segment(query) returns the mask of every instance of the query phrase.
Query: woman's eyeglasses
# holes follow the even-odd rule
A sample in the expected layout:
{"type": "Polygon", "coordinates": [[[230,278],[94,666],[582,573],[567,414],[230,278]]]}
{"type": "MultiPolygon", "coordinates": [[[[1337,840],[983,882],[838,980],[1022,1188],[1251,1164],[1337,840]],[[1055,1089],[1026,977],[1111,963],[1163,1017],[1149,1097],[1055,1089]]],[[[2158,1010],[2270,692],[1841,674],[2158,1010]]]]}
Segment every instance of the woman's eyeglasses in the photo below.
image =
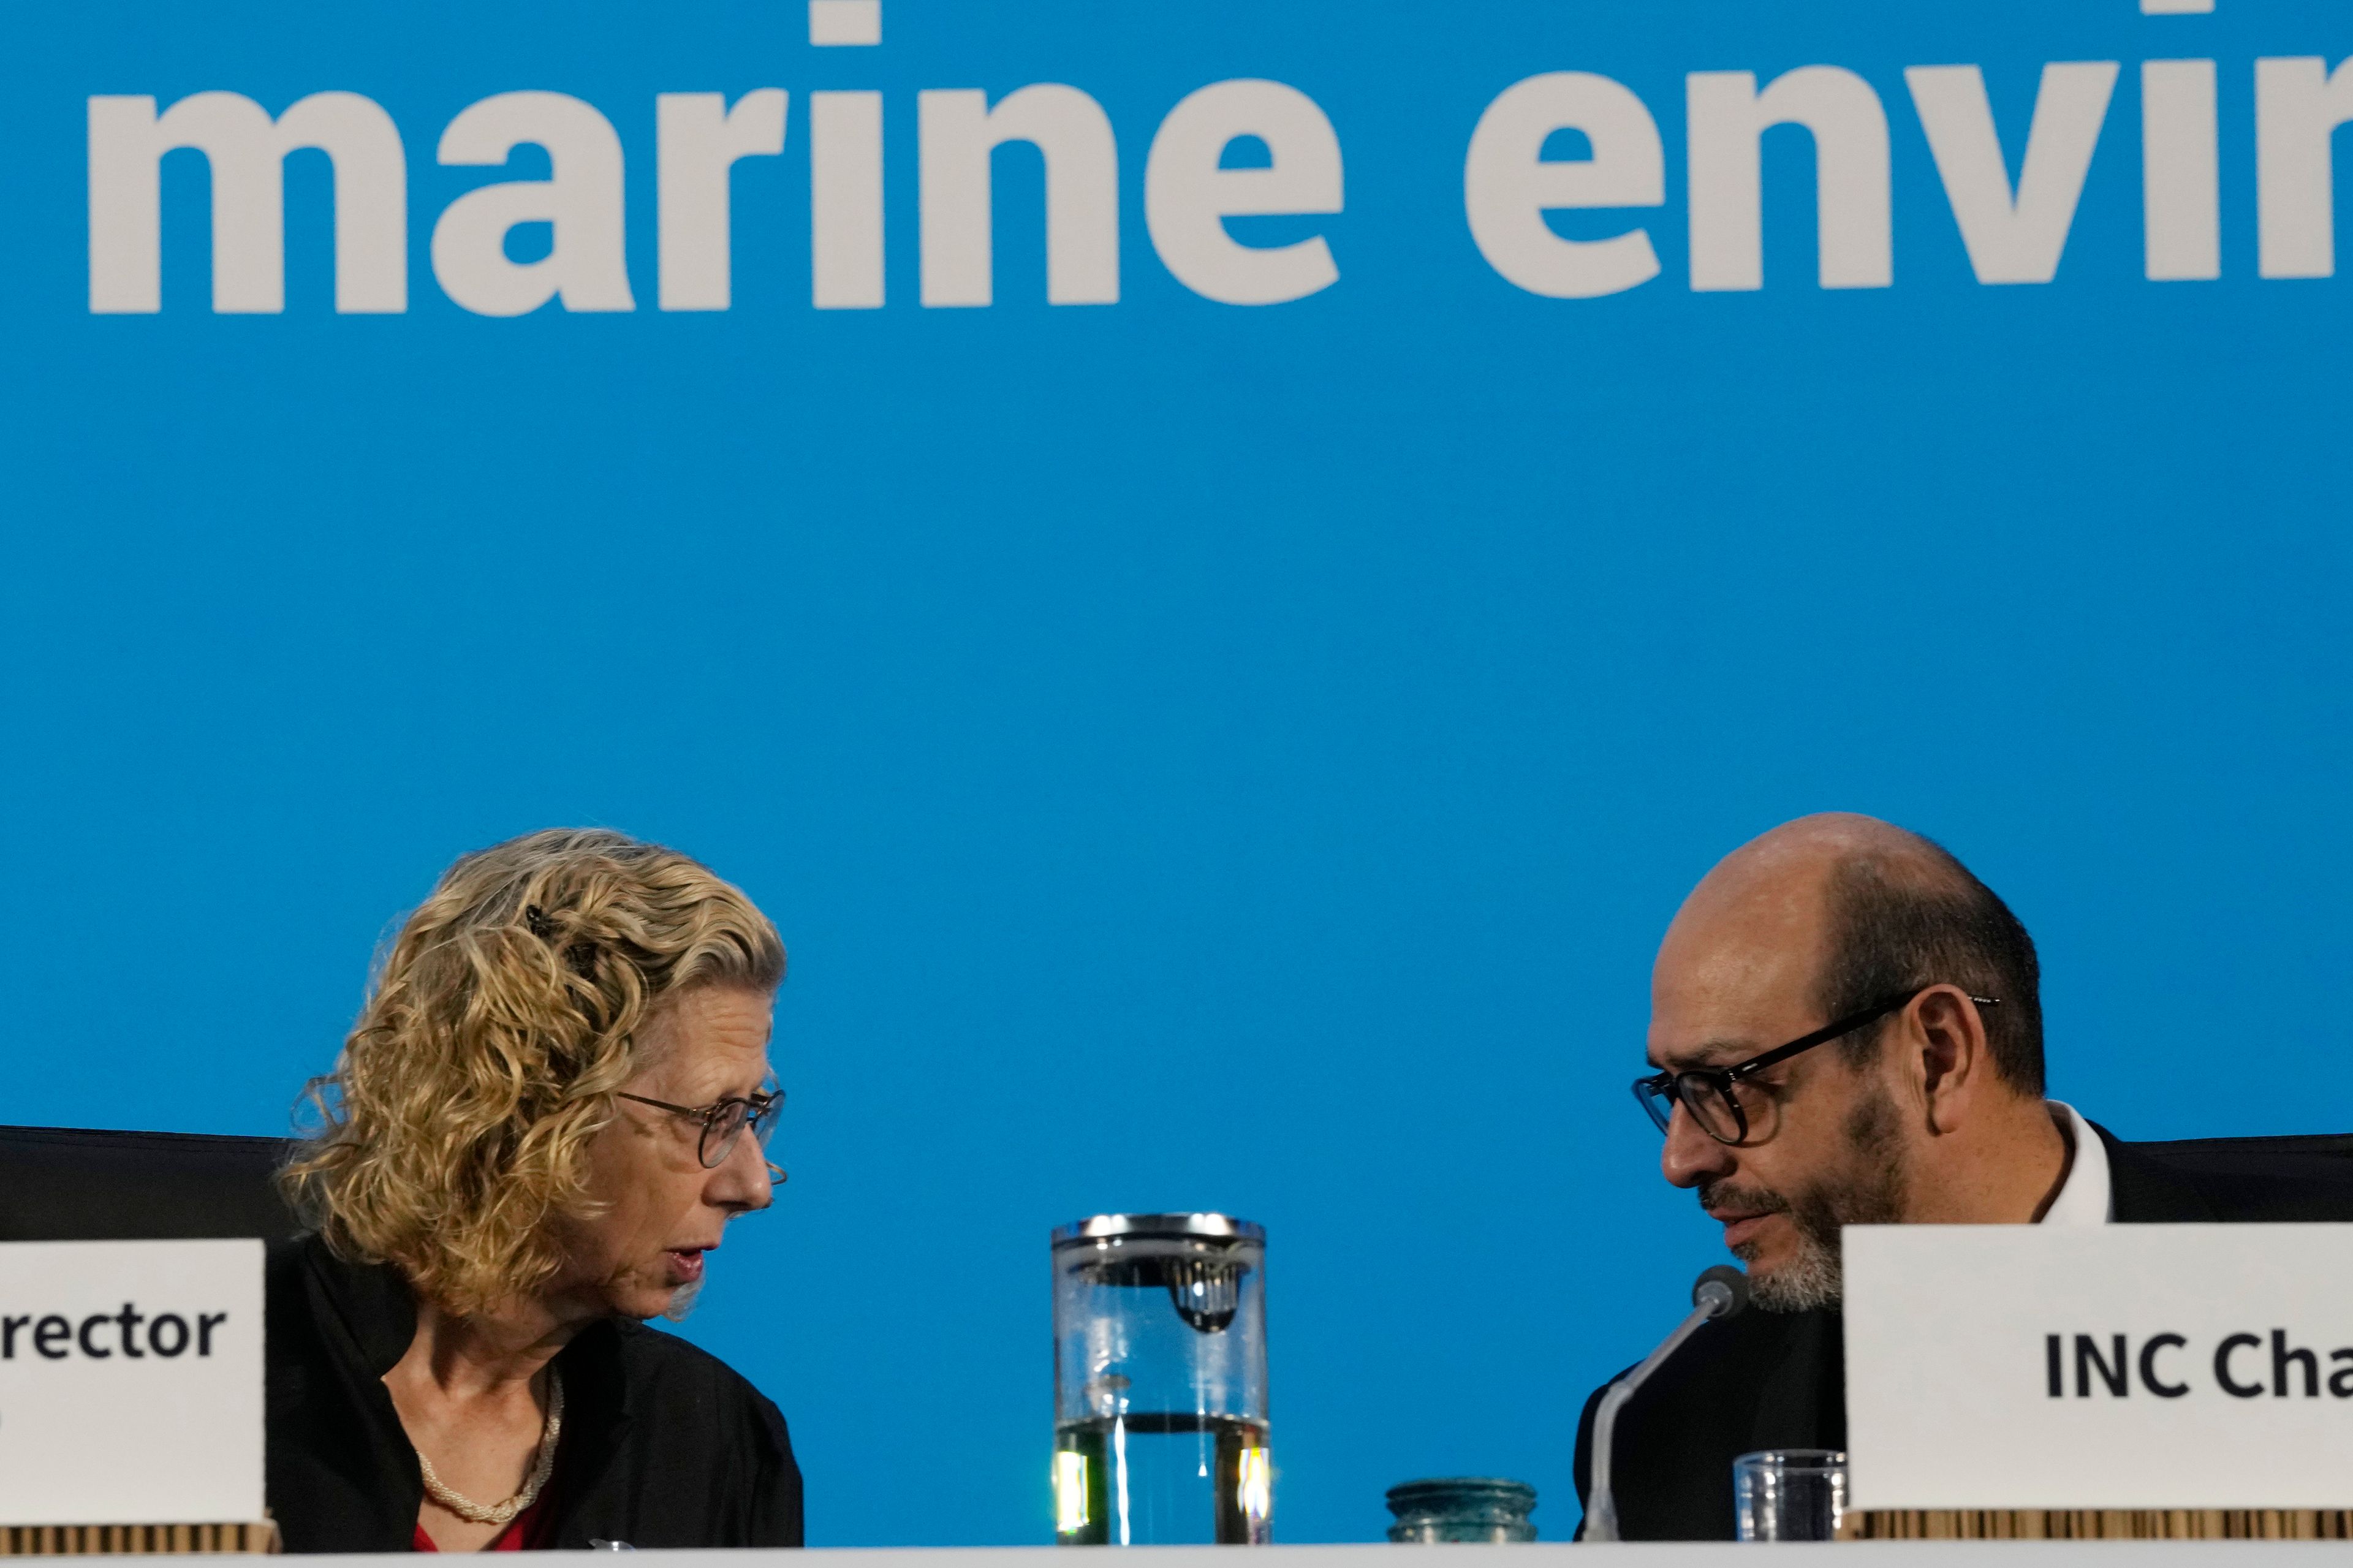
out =
{"type": "Polygon", "coordinates": [[[749,1128],[763,1152],[773,1135],[778,1111],[786,1097],[782,1089],[747,1097],[728,1097],[705,1107],[688,1107],[622,1091],[617,1096],[697,1121],[702,1124],[697,1153],[703,1167],[716,1169],[729,1157],[743,1133],[749,1128]]]}
{"type": "MultiPolygon", "coordinates": [[[[1662,1133],[1669,1130],[1674,1107],[1680,1102],[1702,1131],[1721,1143],[1736,1146],[1770,1131],[1752,1125],[1752,1111],[1761,1120],[1765,1110],[1763,1090],[1749,1081],[1756,1074],[1822,1044],[1848,1036],[1900,1010],[1931,987],[1920,987],[1893,997],[1764,1053],[1727,1068],[1663,1071],[1637,1079],[1632,1087],[1637,1100],[1662,1133]]],[[[1999,998],[1972,995],[1970,1000],[1981,1006],[1998,1005],[1999,998]]]]}

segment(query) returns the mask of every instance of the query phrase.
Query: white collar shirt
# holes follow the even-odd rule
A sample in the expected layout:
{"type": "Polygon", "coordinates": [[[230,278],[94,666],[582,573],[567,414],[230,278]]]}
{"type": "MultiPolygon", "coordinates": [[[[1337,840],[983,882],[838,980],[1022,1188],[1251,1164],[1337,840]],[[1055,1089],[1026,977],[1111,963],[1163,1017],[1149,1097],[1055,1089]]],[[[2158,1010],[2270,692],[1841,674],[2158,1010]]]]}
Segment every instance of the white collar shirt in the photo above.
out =
{"type": "Polygon", "coordinates": [[[2105,1226],[2113,1219],[2113,1199],[2110,1171],[2105,1147],[2097,1132],[2079,1112],[2063,1101],[2048,1101],[2053,1112],[2063,1114],[2073,1150],[2065,1179],[2040,1222],[2044,1225],[2075,1227],[2105,1226]]]}

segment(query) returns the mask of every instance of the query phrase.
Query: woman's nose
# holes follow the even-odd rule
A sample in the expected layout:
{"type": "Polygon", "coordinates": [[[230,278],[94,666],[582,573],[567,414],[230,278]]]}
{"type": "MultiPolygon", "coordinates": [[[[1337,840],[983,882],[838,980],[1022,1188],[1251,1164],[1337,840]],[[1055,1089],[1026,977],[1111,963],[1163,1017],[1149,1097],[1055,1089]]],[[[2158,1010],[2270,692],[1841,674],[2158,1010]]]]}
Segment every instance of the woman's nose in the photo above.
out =
{"type": "Polygon", "coordinates": [[[747,1133],[739,1137],[719,1165],[712,1170],[708,1193],[718,1205],[745,1212],[761,1210],[772,1205],[774,1183],[763,1146],[758,1139],[747,1133]]]}
{"type": "Polygon", "coordinates": [[[1735,1150],[1709,1136],[1699,1127],[1686,1107],[1677,1103],[1671,1117],[1662,1154],[1662,1171],[1666,1182],[1679,1188],[1690,1188],[1731,1173],[1736,1163],[1735,1150]]]}

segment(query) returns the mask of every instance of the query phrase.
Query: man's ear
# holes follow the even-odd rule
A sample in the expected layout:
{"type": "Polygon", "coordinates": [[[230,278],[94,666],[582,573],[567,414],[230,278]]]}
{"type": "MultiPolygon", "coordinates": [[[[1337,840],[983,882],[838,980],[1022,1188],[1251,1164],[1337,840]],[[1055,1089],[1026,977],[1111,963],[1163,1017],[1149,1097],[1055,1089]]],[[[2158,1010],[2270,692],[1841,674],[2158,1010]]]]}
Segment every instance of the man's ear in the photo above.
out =
{"type": "Polygon", "coordinates": [[[1990,1079],[1991,1068],[1982,1016],[1970,998],[1957,987],[1940,984],[1925,991],[1899,1016],[1906,1038],[1916,1054],[1918,1079],[1930,1132],[1942,1134],[1958,1131],[1990,1079]]]}

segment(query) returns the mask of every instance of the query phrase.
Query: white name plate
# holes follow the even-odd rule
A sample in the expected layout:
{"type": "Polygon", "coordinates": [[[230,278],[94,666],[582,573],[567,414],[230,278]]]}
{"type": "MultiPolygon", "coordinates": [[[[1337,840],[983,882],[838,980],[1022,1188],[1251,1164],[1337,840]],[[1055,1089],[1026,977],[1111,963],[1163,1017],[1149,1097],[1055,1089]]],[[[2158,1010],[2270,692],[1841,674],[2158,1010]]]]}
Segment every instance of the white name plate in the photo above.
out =
{"type": "Polygon", "coordinates": [[[1867,1226],[1844,1231],[1850,1506],[1859,1509],[2301,1509],[2353,1506],[2353,1225],[2114,1225],[2094,1229],[2028,1226],[1867,1226]]]}
{"type": "Polygon", "coordinates": [[[0,1525],[253,1521],[263,1518],[263,1243],[259,1240],[0,1243],[0,1525]]]}

